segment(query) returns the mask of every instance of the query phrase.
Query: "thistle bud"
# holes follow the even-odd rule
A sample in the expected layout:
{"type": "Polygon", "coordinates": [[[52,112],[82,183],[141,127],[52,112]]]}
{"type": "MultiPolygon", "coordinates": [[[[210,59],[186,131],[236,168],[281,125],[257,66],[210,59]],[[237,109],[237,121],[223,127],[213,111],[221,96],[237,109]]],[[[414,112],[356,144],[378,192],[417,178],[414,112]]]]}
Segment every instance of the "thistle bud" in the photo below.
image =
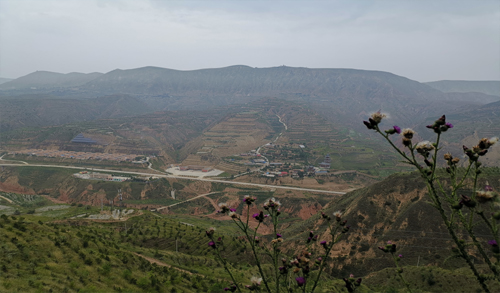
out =
{"type": "Polygon", "coordinates": [[[424,161],[427,166],[431,167],[434,165],[427,159],[424,160],[424,161]]]}
{"type": "Polygon", "coordinates": [[[463,195],[461,195],[461,198],[460,203],[470,208],[472,208],[476,206],[476,202],[467,196],[463,195]]]}
{"type": "Polygon", "coordinates": [[[335,212],[334,211],[333,216],[335,216],[336,221],[339,222],[341,221],[342,213],[340,210],[335,212]]]}
{"type": "Polygon", "coordinates": [[[500,248],[496,240],[490,240],[489,242],[488,240],[488,244],[492,247],[492,252],[496,253],[500,253],[500,248]]]}
{"type": "Polygon", "coordinates": [[[435,121],[435,124],[440,126],[441,125],[445,125],[446,123],[446,119],[445,115],[442,115],[439,119],[435,121]]]}
{"type": "Polygon", "coordinates": [[[382,113],[379,111],[374,113],[373,113],[369,119],[370,122],[374,125],[378,125],[382,120],[382,119],[386,117],[387,115],[382,113]]]}
{"type": "Polygon", "coordinates": [[[413,137],[415,132],[411,129],[407,128],[405,130],[404,128],[401,134],[403,137],[411,140],[413,137]]]}
{"type": "Polygon", "coordinates": [[[374,127],[371,123],[367,121],[363,121],[364,125],[369,129],[372,130],[370,129],[374,129],[374,127]]]}

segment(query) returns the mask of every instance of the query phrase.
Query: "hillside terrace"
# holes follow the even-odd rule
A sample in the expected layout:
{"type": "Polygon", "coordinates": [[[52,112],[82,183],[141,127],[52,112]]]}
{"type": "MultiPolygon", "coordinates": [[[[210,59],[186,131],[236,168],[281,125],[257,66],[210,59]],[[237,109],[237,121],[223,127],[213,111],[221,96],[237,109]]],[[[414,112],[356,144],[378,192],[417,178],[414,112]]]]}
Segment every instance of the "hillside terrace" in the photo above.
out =
{"type": "Polygon", "coordinates": [[[134,154],[104,153],[81,152],[73,151],[48,150],[36,149],[28,149],[26,150],[12,151],[8,153],[11,155],[15,155],[19,154],[24,155],[44,157],[55,158],[64,158],[80,160],[105,160],[121,162],[132,162],[138,156],[134,154]]]}

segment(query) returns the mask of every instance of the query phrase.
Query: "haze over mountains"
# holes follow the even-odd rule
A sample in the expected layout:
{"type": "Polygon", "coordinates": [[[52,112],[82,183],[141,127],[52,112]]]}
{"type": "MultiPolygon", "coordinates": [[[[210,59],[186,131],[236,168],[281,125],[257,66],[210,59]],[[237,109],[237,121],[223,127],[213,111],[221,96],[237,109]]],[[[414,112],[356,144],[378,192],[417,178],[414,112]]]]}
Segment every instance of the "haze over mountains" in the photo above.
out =
{"type": "Polygon", "coordinates": [[[500,81],[474,81],[452,80],[441,80],[443,81],[428,82],[424,83],[434,88],[444,92],[477,92],[486,94],[491,95],[500,96],[500,81]]]}
{"type": "Polygon", "coordinates": [[[87,74],[74,72],[72,73],[64,74],[46,71],[37,71],[13,80],[6,81],[2,83],[2,90],[14,90],[12,91],[28,89],[35,90],[50,89],[62,87],[68,87],[82,85],[102,75],[102,73],[91,73],[87,74]]]}
{"type": "MultiPolygon", "coordinates": [[[[306,104],[322,113],[325,117],[333,122],[355,125],[370,112],[380,110],[390,113],[394,123],[408,122],[413,125],[430,116],[467,109],[500,100],[500,97],[478,92],[479,85],[474,87],[475,92],[442,92],[428,85],[386,72],[348,69],[317,69],[286,67],[259,68],[237,65],[223,68],[183,71],[154,67],[148,67],[126,70],[117,69],[105,74],[95,73],[86,74],[76,73],[63,74],[39,71],[0,85],[0,94],[4,99],[17,100],[19,94],[36,94],[31,98],[36,99],[42,98],[36,95],[42,93],[61,98],[93,98],[117,94],[127,94],[139,99],[151,108],[157,110],[203,109],[236,104],[243,104],[263,98],[274,97],[306,104]]],[[[488,87],[483,92],[494,93],[491,89],[500,82],[487,82],[488,87]]],[[[143,110],[134,114],[143,114],[143,110]]]]}

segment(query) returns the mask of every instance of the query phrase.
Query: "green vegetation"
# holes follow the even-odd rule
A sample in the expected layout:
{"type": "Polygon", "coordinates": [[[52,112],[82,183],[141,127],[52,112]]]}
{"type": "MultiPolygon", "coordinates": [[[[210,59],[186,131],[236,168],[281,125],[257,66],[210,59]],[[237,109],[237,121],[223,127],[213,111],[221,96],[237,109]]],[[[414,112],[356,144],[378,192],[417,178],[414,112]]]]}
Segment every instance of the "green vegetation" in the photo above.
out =
{"type": "Polygon", "coordinates": [[[224,285],[213,276],[196,274],[178,269],[181,265],[192,261],[192,257],[179,253],[172,255],[166,254],[164,258],[172,263],[171,267],[161,264],[152,263],[141,256],[151,254],[150,250],[131,246],[127,243],[122,243],[131,230],[116,230],[120,226],[112,224],[92,224],[85,226],[72,226],[75,222],[67,222],[56,224],[39,220],[35,217],[13,217],[1,216],[0,221],[0,236],[2,240],[0,246],[0,260],[2,272],[0,278],[0,291],[5,292],[21,291],[26,292],[50,291],[67,292],[151,291],[164,292],[220,292],[224,285]]]}

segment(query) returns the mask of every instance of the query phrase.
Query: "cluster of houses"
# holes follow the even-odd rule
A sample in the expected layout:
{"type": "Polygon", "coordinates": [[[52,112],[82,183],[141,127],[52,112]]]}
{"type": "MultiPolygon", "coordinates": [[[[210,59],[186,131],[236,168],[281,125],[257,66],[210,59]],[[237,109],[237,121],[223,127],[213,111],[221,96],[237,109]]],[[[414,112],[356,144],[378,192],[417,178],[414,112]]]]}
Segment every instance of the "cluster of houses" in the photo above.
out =
{"type": "MultiPolygon", "coordinates": [[[[264,177],[272,178],[279,177],[291,176],[293,178],[298,178],[308,176],[315,176],[328,175],[328,171],[318,167],[312,166],[308,166],[302,169],[294,168],[288,171],[267,171],[260,174],[264,177]]],[[[273,163],[276,165],[280,167],[282,163],[273,163]]]]}

